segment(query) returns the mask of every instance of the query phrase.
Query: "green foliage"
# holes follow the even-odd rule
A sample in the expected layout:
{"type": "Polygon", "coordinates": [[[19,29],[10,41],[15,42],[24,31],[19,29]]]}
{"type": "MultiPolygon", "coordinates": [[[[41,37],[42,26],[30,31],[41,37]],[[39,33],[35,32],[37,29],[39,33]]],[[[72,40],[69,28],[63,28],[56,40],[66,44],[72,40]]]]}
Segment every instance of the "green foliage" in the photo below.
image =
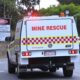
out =
{"type": "Polygon", "coordinates": [[[69,4],[73,2],[75,4],[80,4],[80,0],[57,0],[62,4],[69,4]]]}
{"type": "Polygon", "coordinates": [[[19,18],[18,13],[18,9],[16,7],[16,0],[0,0],[0,18],[11,18],[11,29],[14,30],[15,28],[16,22],[19,18]]]}
{"type": "MultiPolygon", "coordinates": [[[[4,17],[4,4],[5,6],[5,17],[7,18],[11,18],[11,29],[14,30],[16,26],[17,20],[21,18],[22,15],[23,17],[23,13],[26,11],[20,7],[22,6],[16,7],[16,5],[16,1],[20,1],[18,0],[0,0],[0,17],[4,17]]],[[[51,6],[46,9],[42,8],[44,9],[40,9],[40,13],[43,15],[47,16],[52,15],[59,15],[61,11],[62,12],[66,12],[64,11],[68,9],[70,12],[69,16],[70,15],[73,16],[74,14],[77,19],[78,25],[79,26],[80,26],[79,22],[80,20],[80,5],[77,5],[73,3],[69,4],[68,5],[66,4],[62,4],[56,7],[55,6],[51,6]]],[[[27,8],[29,4],[29,1],[31,0],[21,0],[20,4],[17,4],[17,5],[24,4],[27,8]],[[28,3],[24,3],[27,1],[28,3]]],[[[79,27],[77,28],[80,30],[79,27]]]]}
{"type": "Polygon", "coordinates": [[[39,11],[44,15],[48,16],[49,15],[59,15],[60,12],[65,12],[65,10],[69,10],[70,12],[69,16],[70,14],[72,16],[77,14],[78,12],[78,15],[76,16],[79,20],[80,16],[80,5],[76,5],[73,3],[72,3],[68,5],[66,4],[62,4],[56,7],[54,6],[48,7],[50,8],[44,9],[44,8],[39,11]]]}
{"type": "Polygon", "coordinates": [[[17,0],[19,4],[22,4],[26,6],[27,7],[32,7],[32,6],[40,3],[40,0],[17,0]]]}
{"type": "MultiPolygon", "coordinates": [[[[41,9],[40,12],[44,15],[48,16],[49,15],[58,15],[62,12],[65,12],[65,10],[69,10],[70,12],[69,16],[70,14],[70,16],[74,16],[74,14],[77,22],[77,28],[79,33],[80,33],[80,5],[76,5],[73,3],[69,4],[68,5],[66,4],[62,4],[56,7],[54,6],[50,7],[46,9],[41,9]]],[[[80,34],[79,34],[79,35],[80,35],[80,34]]]]}

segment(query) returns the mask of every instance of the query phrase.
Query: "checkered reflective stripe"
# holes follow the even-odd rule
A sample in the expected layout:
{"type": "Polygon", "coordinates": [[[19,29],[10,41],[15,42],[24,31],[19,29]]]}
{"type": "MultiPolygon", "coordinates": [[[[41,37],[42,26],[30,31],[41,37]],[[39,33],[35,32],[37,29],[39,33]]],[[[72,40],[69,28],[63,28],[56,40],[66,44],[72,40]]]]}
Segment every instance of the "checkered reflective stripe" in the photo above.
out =
{"type": "Polygon", "coordinates": [[[28,39],[24,38],[23,37],[22,42],[25,46],[25,44],[31,45],[35,45],[36,43],[36,45],[41,44],[55,44],[59,43],[57,44],[62,43],[72,43],[72,42],[76,43],[78,39],[75,35],[74,37],[70,36],[69,37],[67,36],[63,37],[42,37],[30,38],[26,38],[28,39]]]}

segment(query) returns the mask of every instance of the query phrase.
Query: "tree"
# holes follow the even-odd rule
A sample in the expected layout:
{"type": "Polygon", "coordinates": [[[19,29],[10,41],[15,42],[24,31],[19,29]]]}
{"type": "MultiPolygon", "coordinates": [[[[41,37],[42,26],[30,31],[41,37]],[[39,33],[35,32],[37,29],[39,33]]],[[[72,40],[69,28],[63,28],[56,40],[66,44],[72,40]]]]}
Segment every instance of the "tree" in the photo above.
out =
{"type": "Polygon", "coordinates": [[[80,0],[57,0],[61,3],[63,3],[67,4],[71,3],[80,4],[80,0]]]}
{"type": "Polygon", "coordinates": [[[12,30],[16,28],[15,27],[16,23],[19,18],[20,15],[19,14],[18,15],[19,11],[16,6],[16,0],[0,0],[0,18],[11,18],[11,28],[12,30]]]}
{"type": "Polygon", "coordinates": [[[21,4],[26,6],[26,8],[31,7],[40,3],[40,0],[17,0],[17,2],[19,5],[20,7],[20,3],[21,4]]]}
{"type": "Polygon", "coordinates": [[[68,9],[70,11],[70,14],[68,15],[73,16],[76,15],[75,18],[77,19],[77,22],[76,23],[77,23],[77,29],[78,29],[78,32],[80,36],[80,5],[76,5],[74,3],[68,4],[68,5],[67,4],[62,4],[56,7],[53,6],[46,9],[45,9],[44,8],[39,11],[42,13],[43,15],[48,16],[48,15],[59,15],[60,14],[60,12],[65,12],[65,10],[67,10],[68,9]],[[76,14],[77,14],[77,15],[76,14]]]}
{"type": "Polygon", "coordinates": [[[3,14],[2,16],[0,15],[0,17],[7,17],[7,16],[10,17],[11,16],[11,12],[14,11],[17,9],[15,8],[15,0],[0,0],[0,10],[2,11],[0,12],[1,14],[3,14]],[[1,12],[2,12],[2,13],[1,12]]]}
{"type": "Polygon", "coordinates": [[[3,4],[0,3],[0,17],[5,16],[1,13],[5,13],[2,11],[4,11],[3,7],[4,8],[3,4]]]}

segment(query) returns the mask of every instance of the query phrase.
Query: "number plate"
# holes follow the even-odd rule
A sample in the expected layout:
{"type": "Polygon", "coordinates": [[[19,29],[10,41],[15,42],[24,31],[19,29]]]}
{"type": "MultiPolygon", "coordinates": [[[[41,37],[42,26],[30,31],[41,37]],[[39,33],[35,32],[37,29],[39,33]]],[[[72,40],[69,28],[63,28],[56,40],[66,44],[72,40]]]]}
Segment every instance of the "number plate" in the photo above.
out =
{"type": "Polygon", "coordinates": [[[56,51],[45,51],[44,54],[44,56],[55,56],[56,55],[56,51]]]}

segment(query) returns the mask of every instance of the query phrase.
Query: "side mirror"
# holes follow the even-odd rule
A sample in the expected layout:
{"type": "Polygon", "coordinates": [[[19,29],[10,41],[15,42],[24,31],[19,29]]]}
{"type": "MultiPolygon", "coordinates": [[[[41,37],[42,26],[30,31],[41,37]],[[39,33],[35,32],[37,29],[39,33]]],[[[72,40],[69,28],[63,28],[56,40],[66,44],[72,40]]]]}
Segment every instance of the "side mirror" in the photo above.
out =
{"type": "Polygon", "coordinates": [[[10,37],[6,37],[5,40],[5,41],[9,42],[14,40],[14,37],[8,36],[10,37]]]}

